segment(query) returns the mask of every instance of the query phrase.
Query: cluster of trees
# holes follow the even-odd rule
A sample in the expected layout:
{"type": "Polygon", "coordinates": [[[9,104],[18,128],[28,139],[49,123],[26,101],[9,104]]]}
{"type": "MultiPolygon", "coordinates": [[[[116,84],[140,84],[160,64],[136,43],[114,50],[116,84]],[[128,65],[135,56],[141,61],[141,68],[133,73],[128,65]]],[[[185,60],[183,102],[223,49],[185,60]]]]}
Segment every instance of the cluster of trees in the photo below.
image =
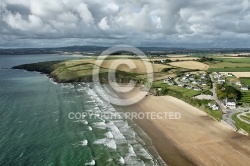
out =
{"type": "Polygon", "coordinates": [[[163,59],[163,63],[161,60],[158,60],[152,61],[156,64],[166,64],[172,62],[170,59],[165,59],[164,61],[163,59]]]}
{"type": "Polygon", "coordinates": [[[197,59],[197,61],[202,62],[209,62],[214,61],[214,58],[202,56],[201,58],[197,59]]]}
{"type": "Polygon", "coordinates": [[[239,91],[233,87],[228,85],[224,85],[226,84],[222,85],[217,85],[217,95],[219,100],[220,98],[220,100],[228,98],[229,99],[234,99],[236,100],[240,98],[240,91],[239,91]]]}

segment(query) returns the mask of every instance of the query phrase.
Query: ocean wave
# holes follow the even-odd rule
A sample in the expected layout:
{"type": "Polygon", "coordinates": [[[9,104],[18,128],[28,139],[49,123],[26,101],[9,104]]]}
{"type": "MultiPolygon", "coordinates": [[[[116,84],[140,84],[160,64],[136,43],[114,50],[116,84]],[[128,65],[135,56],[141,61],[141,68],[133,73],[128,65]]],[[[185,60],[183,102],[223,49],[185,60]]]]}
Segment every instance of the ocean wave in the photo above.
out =
{"type": "Polygon", "coordinates": [[[106,126],[105,122],[95,122],[94,124],[93,122],[93,127],[101,129],[106,129],[107,128],[107,124],[106,126]]]}
{"type": "Polygon", "coordinates": [[[123,157],[122,156],[119,160],[120,165],[121,164],[125,164],[125,161],[123,157]]]}
{"type": "Polygon", "coordinates": [[[87,165],[95,165],[95,160],[92,160],[91,162],[84,164],[87,165]]]}
{"type": "Polygon", "coordinates": [[[114,137],[112,133],[111,132],[107,132],[106,134],[105,132],[105,136],[110,139],[113,139],[114,137]]]}
{"type": "Polygon", "coordinates": [[[104,138],[103,139],[99,139],[94,142],[94,144],[101,144],[108,147],[108,148],[116,150],[117,148],[117,147],[116,143],[114,139],[104,138]]]}
{"type": "Polygon", "coordinates": [[[85,146],[89,143],[88,142],[87,140],[82,140],[84,141],[80,141],[79,145],[80,143],[80,146],[85,146]]]}

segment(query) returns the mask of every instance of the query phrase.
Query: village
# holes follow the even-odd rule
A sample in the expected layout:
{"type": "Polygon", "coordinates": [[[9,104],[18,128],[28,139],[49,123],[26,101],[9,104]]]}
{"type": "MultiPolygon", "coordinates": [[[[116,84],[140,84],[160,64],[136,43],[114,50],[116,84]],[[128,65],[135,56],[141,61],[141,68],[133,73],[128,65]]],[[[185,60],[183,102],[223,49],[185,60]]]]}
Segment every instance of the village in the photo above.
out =
{"type": "Polygon", "coordinates": [[[204,72],[189,72],[176,77],[168,77],[162,81],[166,84],[171,88],[179,89],[186,89],[192,91],[197,91],[196,95],[191,98],[199,99],[205,101],[209,101],[205,106],[212,111],[222,111],[222,119],[229,124],[234,128],[235,128],[234,122],[232,118],[233,115],[237,114],[237,117],[241,117],[241,115],[246,114],[247,111],[250,110],[250,106],[248,105],[249,101],[249,97],[250,93],[248,85],[242,82],[241,79],[236,77],[233,73],[227,72],[214,72],[210,73],[204,72]]]}
{"type": "MultiPolygon", "coordinates": [[[[237,80],[235,76],[231,73],[215,72],[210,74],[206,73],[202,73],[196,72],[198,73],[185,73],[184,75],[175,78],[169,77],[163,80],[163,82],[170,86],[176,86],[188,89],[191,89],[195,91],[199,91],[202,95],[202,92],[206,92],[207,98],[208,99],[214,99],[213,95],[214,96],[217,96],[217,94],[213,94],[213,86],[222,85],[226,85],[230,86],[234,88],[238,91],[243,91],[248,92],[249,90],[248,85],[244,85],[239,79],[237,80]],[[233,80],[228,78],[230,78],[234,78],[234,81],[230,81],[233,80]],[[210,94],[207,92],[211,92],[210,94]],[[211,83],[213,82],[214,84],[211,83]]],[[[224,108],[231,109],[236,109],[237,107],[237,101],[236,97],[231,97],[233,98],[225,98],[221,99],[221,102],[224,107],[224,108]]],[[[218,106],[215,101],[214,103],[209,103],[208,106],[214,110],[219,110],[219,106],[218,106]]],[[[214,92],[217,93],[219,92],[214,92]]]]}

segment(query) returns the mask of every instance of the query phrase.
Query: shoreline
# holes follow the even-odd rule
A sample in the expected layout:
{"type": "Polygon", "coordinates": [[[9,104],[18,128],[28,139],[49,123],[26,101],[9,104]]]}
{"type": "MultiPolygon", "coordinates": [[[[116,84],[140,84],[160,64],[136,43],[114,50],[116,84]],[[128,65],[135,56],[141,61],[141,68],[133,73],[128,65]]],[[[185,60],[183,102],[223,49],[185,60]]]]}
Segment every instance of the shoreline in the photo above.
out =
{"type": "MultiPolygon", "coordinates": [[[[133,119],[132,121],[142,130],[144,131],[147,136],[151,141],[154,148],[163,161],[168,165],[180,165],[191,166],[195,166],[195,164],[186,156],[185,155],[171,139],[160,129],[151,121],[148,119],[133,119]]],[[[141,106],[137,103],[130,106],[117,106],[120,107],[125,112],[130,112],[138,110],[138,108],[141,106]]],[[[126,98],[129,97],[120,93],[117,93],[113,91],[114,93],[121,98],[126,98]]],[[[109,86],[109,91],[110,89],[112,92],[112,90],[109,86]]]]}
{"type": "MultiPolygon", "coordinates": [[[[121,107],[126,112],[140,111],[143,112],[159,112],[180,111],[182,115],[181,120],[161,120],[145,119],[141,120],[137,119],[132,120],[148,135],[151,140],[153,145],[163,160],[169,165],[237,165],[247,165],[250,161],[250,147],[246,147],[245,145],[250,144],[250,138],[233,131],[226,125],[221,122],[218,122],[211,118],[204,112],[176,98],[165,96],[158,97],[154,96],[147,96],[140,102],[131,106],[121,107]]],[[[129,98],[130,94],[118,94],[119,97],[124,98],[129,98]]]]}
{"type": "MultiPolygon", "coordinates": [[[[153,146],[156,150],[164,162],[168,165],[177,165],[194,166],[195,164],[183,153],[180,150],[174,143],[171,139],[169,139],[167,135],[153,123],[149,120],[144,119],[144,120],[135,119],[131,120],[142,129],[147,135],[151,140],[153,146]]],[[[127,107],[122,107],[123,111],[126,112],[131,112],[131,110],[136,109],[136,106],[131,106],[127,107]]]]}

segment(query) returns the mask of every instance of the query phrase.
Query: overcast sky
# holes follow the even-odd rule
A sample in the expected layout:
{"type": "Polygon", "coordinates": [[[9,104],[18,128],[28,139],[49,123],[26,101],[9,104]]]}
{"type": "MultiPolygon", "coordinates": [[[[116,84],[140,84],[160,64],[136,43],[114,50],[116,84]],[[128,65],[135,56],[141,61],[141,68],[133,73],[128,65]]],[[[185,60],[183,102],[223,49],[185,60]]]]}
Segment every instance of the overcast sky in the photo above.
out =
{"type": "Polygon", "coordinates": [[[117,44],[127,44],[135,46],[152,46],[175,47],[223,47],[250,47],[250,0],[0,0],[1,9],[0,22],[0,47],[52,47],[74,45],[98,45],[111,46],[117,44]]]}

